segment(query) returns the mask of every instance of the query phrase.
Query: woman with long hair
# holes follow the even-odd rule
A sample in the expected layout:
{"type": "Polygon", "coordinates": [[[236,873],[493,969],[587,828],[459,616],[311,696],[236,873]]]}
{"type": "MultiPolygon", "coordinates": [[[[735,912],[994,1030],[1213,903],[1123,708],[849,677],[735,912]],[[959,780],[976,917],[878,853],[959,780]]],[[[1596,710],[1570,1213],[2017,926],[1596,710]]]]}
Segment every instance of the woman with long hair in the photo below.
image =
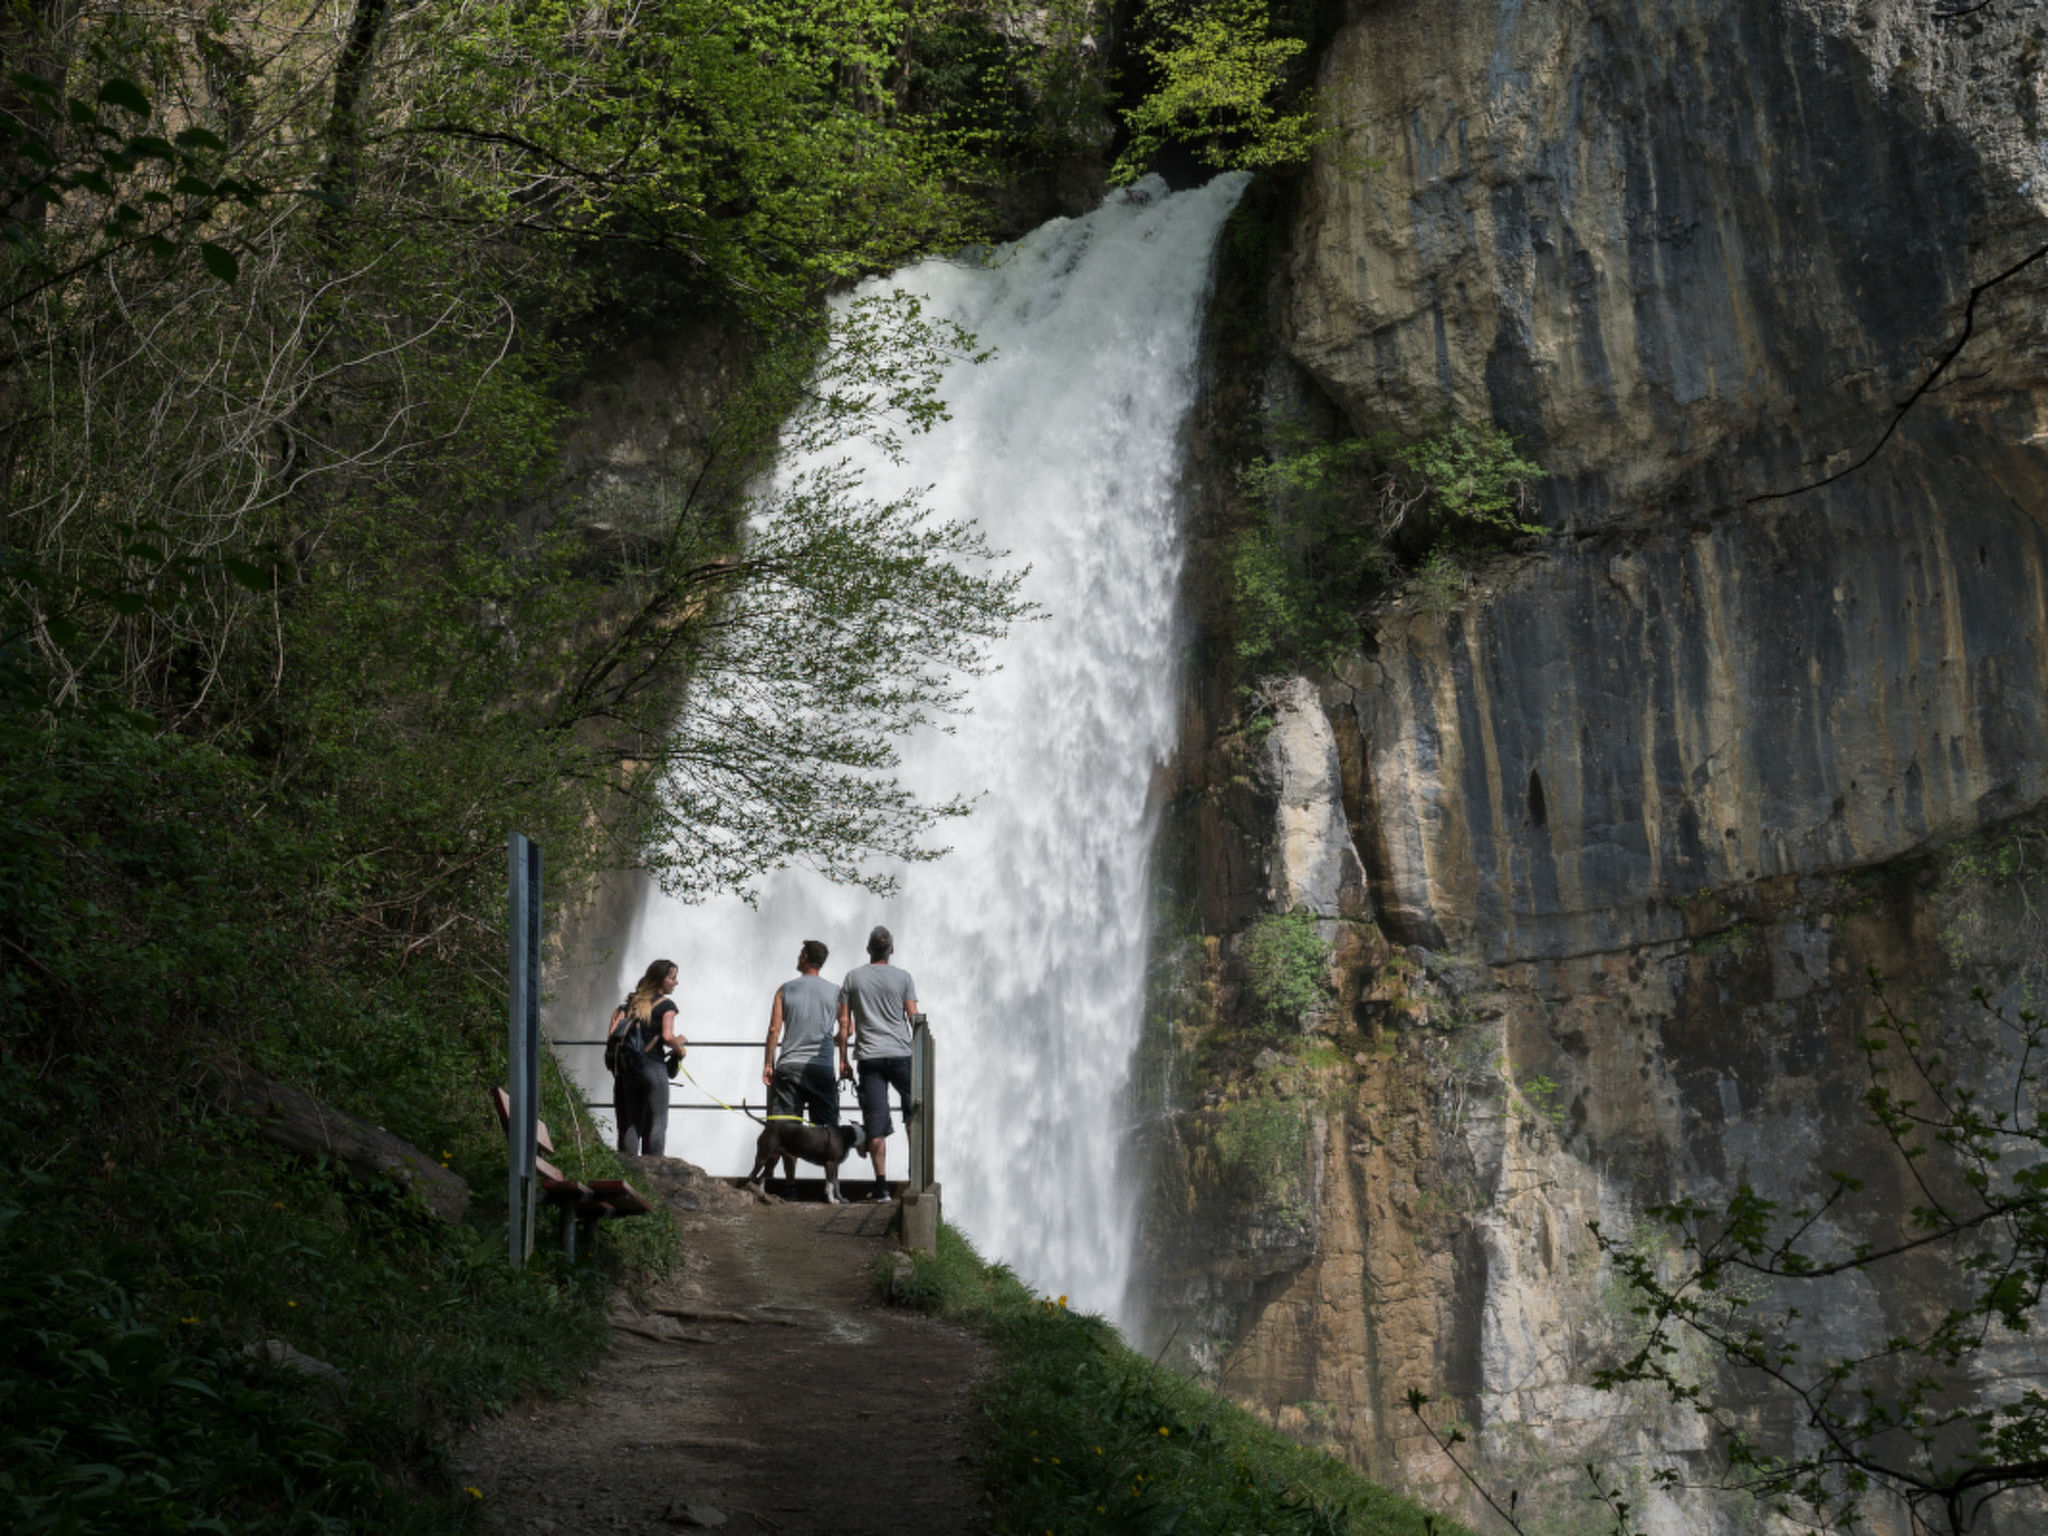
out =
{"type": "Polygon", "coordinates": [[[615,1057],[614,1100],[619,1152],[626,1155],[663,1156],[668,1116],[669,1077],[659,1051],[663,1045],[680,1055],[688,1042],[676,1034],[677,1006],[670,997],[680,976],[677,966],[665,959],[657,959],[647,969],[633,991],[613,1014],[609,1034],[619,1041],[615,1057]]]}

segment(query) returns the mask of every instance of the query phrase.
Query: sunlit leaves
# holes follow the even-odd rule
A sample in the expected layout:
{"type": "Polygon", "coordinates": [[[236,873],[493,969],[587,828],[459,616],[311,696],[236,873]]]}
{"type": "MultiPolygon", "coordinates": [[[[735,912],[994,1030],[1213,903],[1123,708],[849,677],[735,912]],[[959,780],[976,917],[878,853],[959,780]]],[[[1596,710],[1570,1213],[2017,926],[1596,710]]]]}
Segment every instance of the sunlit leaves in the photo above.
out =
{"type": "Polygon", "coordinates": [[[966,241],[979,217],[960,180],[974,156],[957,135],[894,111],[898,60],[915,13],[894,5],[670,0],[631,18],[559,3],[478,5],[446,47],[448,74],[424,87],[430,96],[409,130],[491,218],[572,241],[667,251],[682,273],[766,323],[786,320],[827,282],[886,269],[923,250],[966,241]],[[495,150],[489,159],[471,152],[485,142],[495,150]]]}
{"type": "Polygon", "coordinates": [[[1155,154],[1170,143],[1188,146],[1202,163],[1214,170],[1263,168],[1303,162],[1322,136],[1311,101],[1292,92],[1291,70],[1307,46],[1305,40],[1276,31],[1269,0],[1150,0],[1139,8],[1140,50],[1152,66],[1152,86],[1124,113],[1132,138],[1115,168],[1115,179],[1128,181],[1143,173],[1155,154]]]}

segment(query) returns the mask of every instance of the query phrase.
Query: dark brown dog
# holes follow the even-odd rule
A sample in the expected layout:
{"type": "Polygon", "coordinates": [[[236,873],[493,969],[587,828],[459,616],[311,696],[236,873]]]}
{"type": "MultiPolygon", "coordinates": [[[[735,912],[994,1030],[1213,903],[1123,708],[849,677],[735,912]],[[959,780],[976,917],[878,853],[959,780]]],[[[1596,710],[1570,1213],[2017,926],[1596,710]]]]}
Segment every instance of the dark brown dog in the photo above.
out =
{"type": "Polygon", "coordinates": [[[823,1165],[826,1176],[826,1196],[828,1203],[845,1203],[839,1191],[838,1178],[840,1165],[849,1152],[867,1155],[867,1138],[863,1129],[856,1125],[823,1127],[782,1120],[766,1121],[757,1141],[755,1164],[748,1181],[760,1186],[778,1157],[783,1162],[785,1179],[793,1179],[797,1158],[823,1165]]]}

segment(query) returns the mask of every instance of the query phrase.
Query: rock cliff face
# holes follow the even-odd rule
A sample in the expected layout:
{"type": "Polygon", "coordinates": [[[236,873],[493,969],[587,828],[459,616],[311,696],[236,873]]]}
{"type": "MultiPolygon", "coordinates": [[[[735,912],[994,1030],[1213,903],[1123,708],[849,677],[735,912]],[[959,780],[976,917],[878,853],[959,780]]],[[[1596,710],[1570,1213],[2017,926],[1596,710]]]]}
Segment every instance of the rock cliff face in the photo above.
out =
{"type": "MultiPolygon", "coordinates": [[[[1456,1410],[1500,1487],[1519,1486],[1539,1530],[1597,1529],[1572,1475],[1592,1459],[1639,1480],[1661,1464],[1706,1471],[1699,1423],[1649,1398],[1592,1391],[1589,1375],[1634,1326],[1586,1223],[1618,1231],[1674,1192],[1725,1197],[1739,1180],[1796,1199],[1829,1167],[1886,1168],[1860,1107],[1869,966],[1988,1073],[1998,1050],[1967,998],[1976,984],[2018,1003],[2048,975],[2032,877],[2048,754],[2047,258],[1971,296],[2048,242],[2040,102],[2048,21],[2033,7],[1741,0],[1710,4],[1388,0],[1357,8],[1326,55],[1319,90],[1344,135],[1321,150],[1294,200],[1263,295],[1224,315],[1196,465],[1198,520],[1219,517],[1231,461],[1260,402],[1316,394],[1352,429],[1422,431],[1444,416],[1501,422],[1544,467],[1545,540],[1486,566],[1454,600],[1394,599],[1374,616],[1368,650],[1315,677],[1262,681],[1247,704],[1198,666],[1170,829],[1152,1041],[1141,1078],[1160,1127],[1147,1240],[1149,1329],[1279,1425],[1471,1513],[1455,1474],[1402,1404],[1412,1386],[1456,1410]],[[1246,938],[1262,914],[1305,909],[1334,947],[1335,1003],[1300,1040],[1248,1039],[1246,938]],[[1971,339],[1902,417],[1896,413],[1969,322],[1971,339]],[[1238,335],[1262,302],[1269,352],[1261,364],[1238,335]]],[[[1649,1530],[1729,1533],[1769,1528],[1741,1498],[1638,1490],[1649,1530]]],[[[1877,1338],[1916,1302],[1866,1291],[1828,1317],[1832,1345],[1877,1338]]],[[[2039,1378],[2040,1357],[2015,1345],[1993,1368],[2039,1378]]],[[[2039,1529],[2042,1511],[2009,1508],[1997,1530],[2039,1529]]]]}

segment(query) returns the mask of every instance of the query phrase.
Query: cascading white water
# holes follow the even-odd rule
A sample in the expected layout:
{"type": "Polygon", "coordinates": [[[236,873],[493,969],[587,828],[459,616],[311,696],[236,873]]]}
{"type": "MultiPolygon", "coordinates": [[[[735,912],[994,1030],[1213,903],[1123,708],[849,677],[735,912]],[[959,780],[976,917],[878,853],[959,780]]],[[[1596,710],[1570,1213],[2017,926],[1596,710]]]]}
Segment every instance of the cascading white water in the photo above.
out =
{"type": "MultiPolygon", "coordinates": [[[[766,881],[754,910],[733,899],[691,907],[650,894],[618,959],[618,996],[656,953],[678,961],[683,1029],[701,1039],[759,1038],[801,939],[820,937],[833,949],[828,978],[861,961],[868,928],[887,922],[937,1036],[939,1095],[936,1160],[949,1218],[1036,1287],[1113,1316],[1122,1300],[1133,1230],[1124,1089],[1143,1011],[1153,775],[1175,744],[1174,609],[1183,556],[1177,493],[1181,427],[1192,397],[1199,329],[1215,237],[1245,184],[1234,175],[1177,195],[1153,178],[1077,220],[1054,220],[981,266],[930,261],[886,279],[976,334],[997,360],[958,366],[942,385],[953,419],[909,444],[906,464],[855,449],[870,491],[889,496],[926,484],[938,513],[977,519],[994,545],[1032,568],[1025,590],[1046,616],[1012,632],[951,735],[930,731],[904,744],[902,780],[928,797],[981,796],[974,815],[949,827],[951,854],[901,872],[901,895],[887,904],[794,870],[766,881]]],[[[747,1169],[755,1126],[730,1115],[673,1115],[667,1150],[720,1172],[747,1169]]],[[[758,1053],[701,1050],[688,1063],[708,1090],[761,1103],[758,1053]]],[[[890,1146],[892,1175],[906,1167],[900,1130],[890,1146]]]]}

